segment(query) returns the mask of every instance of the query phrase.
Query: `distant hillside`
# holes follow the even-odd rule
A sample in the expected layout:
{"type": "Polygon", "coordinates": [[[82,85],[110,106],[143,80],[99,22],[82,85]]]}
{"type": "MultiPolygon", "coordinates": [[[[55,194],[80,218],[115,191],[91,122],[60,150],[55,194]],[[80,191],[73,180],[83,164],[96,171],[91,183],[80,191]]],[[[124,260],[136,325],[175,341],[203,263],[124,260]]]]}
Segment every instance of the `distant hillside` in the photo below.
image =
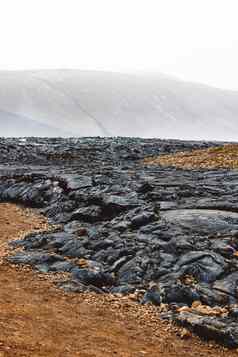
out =
{"type": "Polygon", "coordinates": [[[0,110],[0,136],[5,136],[9,137],[14,136],[20,137],[25,136],[45,136],[47,133],[47,136],[71,136],[74,134],[69,132],[59,129],[61,128],[52,127],[46,124],[38,122],[37,120],[32,120],[25,117],[21,115],[10,113],[0,110]]]}
{"type": "Polygon", "coordinates": [[[0,136],[129,136],[213,140],[238,141],[238,92],[221,90],[197,84],[180,81],[169,77],[156,75],[131,75],[105,72],[70,70],[41,70],[37,71],[19,71],[0,72],[0,136]]]}

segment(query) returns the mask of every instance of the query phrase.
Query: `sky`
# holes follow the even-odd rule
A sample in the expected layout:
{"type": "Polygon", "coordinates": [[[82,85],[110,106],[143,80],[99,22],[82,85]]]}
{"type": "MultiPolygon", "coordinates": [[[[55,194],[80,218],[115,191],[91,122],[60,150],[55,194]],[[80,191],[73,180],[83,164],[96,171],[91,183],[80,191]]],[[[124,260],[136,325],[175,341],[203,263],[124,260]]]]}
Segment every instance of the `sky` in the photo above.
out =
{"type": "Polygon", "coordinates": [[[232,0],[19,0],[0,0],[0,70],[65,68],[122,72],[157,72],[171,75],[185,80],[199,82],[222,88],[238,90],[238,0],[232,0]]]}

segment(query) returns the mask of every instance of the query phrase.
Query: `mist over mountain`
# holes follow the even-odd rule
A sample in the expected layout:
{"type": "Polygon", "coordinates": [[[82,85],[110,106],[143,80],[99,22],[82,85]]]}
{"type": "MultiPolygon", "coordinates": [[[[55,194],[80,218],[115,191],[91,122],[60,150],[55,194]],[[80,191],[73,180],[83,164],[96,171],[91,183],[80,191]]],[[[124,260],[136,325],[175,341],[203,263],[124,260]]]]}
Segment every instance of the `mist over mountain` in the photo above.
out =
{"type": "Polygon", "coordinates": [[[160,75],[124,74],[94,71],[66,70],[41,70],[37,71],[0,71],[0,136],[129,136],[171,138],[198,140],[238,140],[238,92],[218,89],[193,83],[184,82],[173,78],[160,75]]]}

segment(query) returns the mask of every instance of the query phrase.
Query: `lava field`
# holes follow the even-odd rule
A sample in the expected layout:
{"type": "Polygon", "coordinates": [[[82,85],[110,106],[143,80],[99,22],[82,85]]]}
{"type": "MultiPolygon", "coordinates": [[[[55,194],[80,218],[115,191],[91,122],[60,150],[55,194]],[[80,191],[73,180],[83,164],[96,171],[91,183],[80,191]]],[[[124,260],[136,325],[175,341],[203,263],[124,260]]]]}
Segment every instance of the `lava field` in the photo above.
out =
{"type": "Polygon", "coordinates": [[[107,293],[125,295],[134,294],[141,304],[153,303],[161,309],[161,317],[187,327],[202,337],[214,339],[230,347],[238,347],[238,171],[226,169],[204,169],[188,170],[149,164],[143,159],[166,154],[221,145],[220,143],[149,139],[123,138],[39,139],[34,138],[0,140],[0,202],[16,202],[39,210],[56,227],[49,231],[30,234],[23,239],[11,242],[11,247],[21,247],[8,260],[14,264],[29,265],[43,273],[68,273],[68,279],[57,284],[66,291],[107,293]]]}

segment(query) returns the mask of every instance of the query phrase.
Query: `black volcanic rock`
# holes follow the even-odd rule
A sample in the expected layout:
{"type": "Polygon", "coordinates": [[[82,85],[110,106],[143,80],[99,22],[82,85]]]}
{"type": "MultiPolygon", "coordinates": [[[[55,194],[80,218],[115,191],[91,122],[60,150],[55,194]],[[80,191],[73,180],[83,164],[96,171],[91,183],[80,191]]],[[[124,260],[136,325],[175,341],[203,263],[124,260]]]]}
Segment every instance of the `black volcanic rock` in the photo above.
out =
{"type": "Polygon", "coordinates": [[[0,139],[0,201],[18,202],[31,207],[37,207],[52,223],[60,225],[54,231],[33,233],[21,240],[13,241],[11,245],[23,249],[8,259],[15,264],[28,264],[42,272],[69,272],[70,279],[59,286],[67,291],[82,292],[89,291],[128,294],[136,291],[138,301],[143,303],[168,304],[167,317],[189,327],[201,335],[216,338],[228,346],[238,346],[236,306],[238,302],[237,284],[238,280],[238,198],[237,194],[238,170],[187,170],[149,166],[142,162],[143,158],[170,152],[208,147],[219,143],[167,141],[153,139],[119,138],[43,139],[26,138],[22,139],[0,139]],[[230,313],[224,316],[214,316],[202,315],[193,310],[180,315],[175,308],[181,306],[190,307],[198,301],[213,308],[229,306],[230,313]],[[78,266],[77,261],[83,262],[83,266],[78,266]]]}

